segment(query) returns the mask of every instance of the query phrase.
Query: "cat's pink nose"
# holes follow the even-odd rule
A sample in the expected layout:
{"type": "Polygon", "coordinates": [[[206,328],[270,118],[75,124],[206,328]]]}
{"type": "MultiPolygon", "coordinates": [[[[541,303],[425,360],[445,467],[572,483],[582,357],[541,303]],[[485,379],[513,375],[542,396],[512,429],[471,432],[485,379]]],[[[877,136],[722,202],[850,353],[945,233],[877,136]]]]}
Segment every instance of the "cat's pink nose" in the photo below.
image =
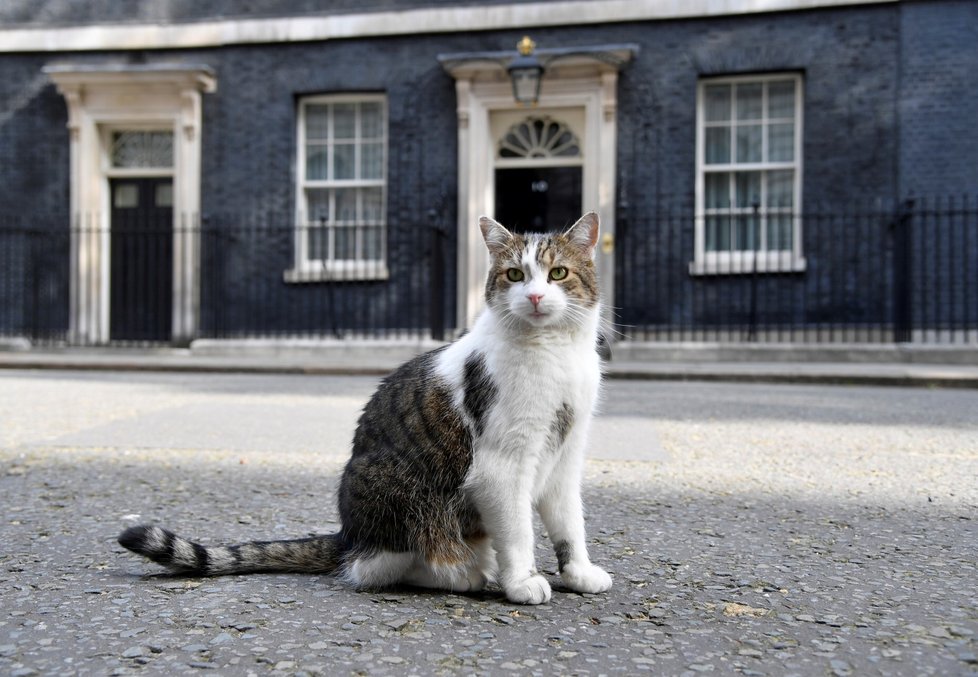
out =
{"type": "Polygon", "coordinates": [[[545,294],[527,294],[528,298],[536,309],[537,305],[538,306],[544,295],[545,294]]]}

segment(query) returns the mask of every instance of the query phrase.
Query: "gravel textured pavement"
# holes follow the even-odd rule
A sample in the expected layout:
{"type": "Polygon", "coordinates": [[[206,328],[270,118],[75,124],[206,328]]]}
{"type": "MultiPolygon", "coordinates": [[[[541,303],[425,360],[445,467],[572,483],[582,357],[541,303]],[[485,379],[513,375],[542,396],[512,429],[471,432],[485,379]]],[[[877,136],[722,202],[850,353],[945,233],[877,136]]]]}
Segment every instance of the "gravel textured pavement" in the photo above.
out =
{"type": "Polygon", "coordinates": [[[131,555],[114,542],[119,530],[136,522],[157,522],[202,542],[293,537],[336,530],[335,490],[358,413],[377,380],[363,377],[6,371],[0,379],[0,674],[286,674],[699,675],[974,675],[978,667],[978,391],[715,383],[609,382],[584,481],[592,557],[614,575],[615,587],[603,596],[561,591],[550,544],[541,536],[538,561],[556,587],[550,604],[524,608],[507,602],[496,588],[471,596],[401,589],[360,594],[325,576],[265,575],[203,579],[159,575],[160,567],[131,555]]]}

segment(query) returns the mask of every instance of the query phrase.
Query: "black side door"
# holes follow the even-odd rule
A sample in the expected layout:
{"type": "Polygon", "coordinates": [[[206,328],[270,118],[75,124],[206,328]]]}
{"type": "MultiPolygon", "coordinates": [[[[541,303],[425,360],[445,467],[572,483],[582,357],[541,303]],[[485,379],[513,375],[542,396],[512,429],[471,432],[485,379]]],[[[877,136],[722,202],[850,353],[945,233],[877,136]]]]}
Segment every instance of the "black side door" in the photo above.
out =
{"type": "Polygon", "coordinates": [[[173,279],[173,186],[171,178],[112,179],[111,188],[110,339],[116,341],[136,341],[165,342],[171,339],[173,279]]]}

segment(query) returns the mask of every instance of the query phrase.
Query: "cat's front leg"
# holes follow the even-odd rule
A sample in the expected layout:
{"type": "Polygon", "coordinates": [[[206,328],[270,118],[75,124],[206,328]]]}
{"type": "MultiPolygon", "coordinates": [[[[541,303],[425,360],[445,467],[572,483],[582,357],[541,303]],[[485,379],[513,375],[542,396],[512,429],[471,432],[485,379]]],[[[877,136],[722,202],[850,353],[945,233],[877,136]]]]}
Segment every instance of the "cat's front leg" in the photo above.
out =
{"type": "Polygon", "coordinates": [[[492,473],[481,479],[478,473],[470,477],[468,484],[470,493],[495,550],[498,569],[497,581],[504,591],[508,600],[522,604],[540,604],[550,601],[551,589],[547,580],[537,572],[535,564],[531,498],[529,489],[520,468],[501,460],[495,464],[492,473]],[[510,468],[499,467],[507,465],[515,466],[510,468]]]}
{"type": "Polygon", "coordinates": [[[608,573],[591,562],[587,549],[580,486],[582,455],[572,455],[556,468],[538,502],[538,510],[555,550],[560,574],[564,583],[573,591],[585,593],[598,593],[608,591],[612,586],[612,579],[608,573]]]}

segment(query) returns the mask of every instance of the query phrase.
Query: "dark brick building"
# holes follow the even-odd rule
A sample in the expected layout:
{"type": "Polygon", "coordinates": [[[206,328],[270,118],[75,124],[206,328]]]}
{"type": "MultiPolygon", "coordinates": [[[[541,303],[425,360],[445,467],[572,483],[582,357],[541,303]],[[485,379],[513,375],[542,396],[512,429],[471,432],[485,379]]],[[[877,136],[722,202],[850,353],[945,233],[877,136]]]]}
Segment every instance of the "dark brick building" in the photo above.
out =
{"type": "Polygon", "coordinates": [[[848,2],[777,0],[761,13],[749,2],[624,0],[364,1],[321,3],[299,0],[191,3],[44,0],[0,4],[0,302],[0,335],[55,336],[82,343],[134,340],[185,342],[201,336],[347,334],[351,331],[461,329],[478,309],[486,258],[474,223],[486,212],[516,228],[561,227],[585,209],[600,212],[605,235],[598,258],[613,318],[626,336],[635,328],[690,328],[736,339],[745,323],[791,337],[811,327],[872,327],[860,340],[891,340],[903,325],[978,333],[978,246],[973,215],[960,227],[917,219],[913,233],[898,231],[904,200],[978,193],[974,27],[978,25],[978,3],[962,0],[848,2]],[[531,35],[545,69],[539,103],[529,108],[515,103],[506,69],[522,36],[531,35]],[[907,248],[934,253],[925,265],[903,262],[907,248]]]}

